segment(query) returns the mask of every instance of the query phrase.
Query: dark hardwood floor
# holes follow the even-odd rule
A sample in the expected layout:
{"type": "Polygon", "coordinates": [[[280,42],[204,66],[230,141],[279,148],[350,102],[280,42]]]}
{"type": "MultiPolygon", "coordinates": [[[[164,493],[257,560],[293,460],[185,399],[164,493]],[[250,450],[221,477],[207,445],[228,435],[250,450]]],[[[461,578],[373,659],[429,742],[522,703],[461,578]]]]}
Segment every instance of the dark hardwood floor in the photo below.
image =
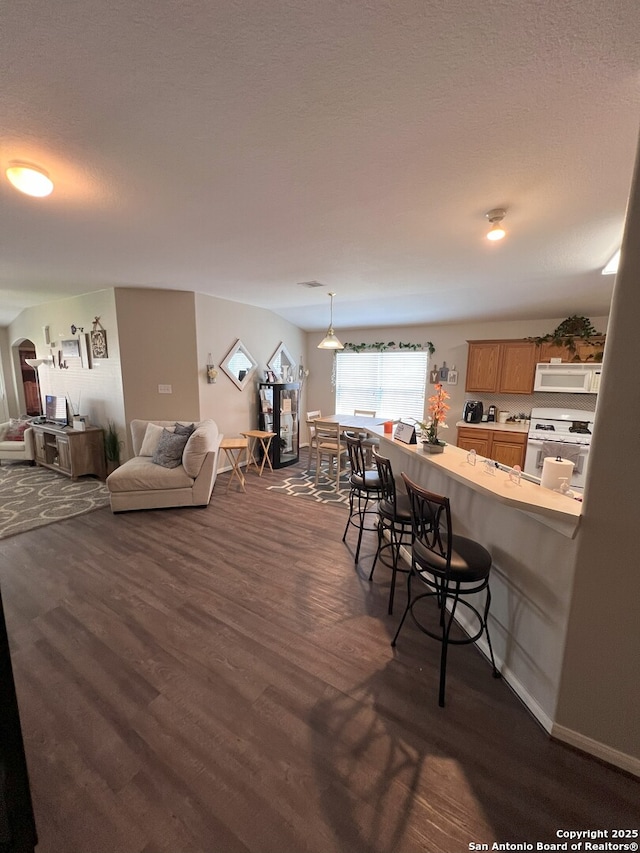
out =
{"type": "Polygon", "coordinates": [[[394,616],[386,616],[390,572],[380,566],[372,585],[367,580],[375,538],[364,537],[360,572],[354,571],[352,551],[341,542],[346,507],[317,504],[266,490],[293,470],[247,476],[247,492],[225,491],[228,474],[220,475],[209,507],[113,514],[107,509],[1,541],[0,573],[41,853],[241,853],[332,853],[459,853],[473,842],[558,842],[557,829],[637,828],[640,782],[550,740],[502,681],[492,679],[489,664],[473,647],[456,647],[450,652],[446,709],[437,707],[439,646],[407,623],[395,653],[389,645],[405,600],[403,575],[394,616]]]}

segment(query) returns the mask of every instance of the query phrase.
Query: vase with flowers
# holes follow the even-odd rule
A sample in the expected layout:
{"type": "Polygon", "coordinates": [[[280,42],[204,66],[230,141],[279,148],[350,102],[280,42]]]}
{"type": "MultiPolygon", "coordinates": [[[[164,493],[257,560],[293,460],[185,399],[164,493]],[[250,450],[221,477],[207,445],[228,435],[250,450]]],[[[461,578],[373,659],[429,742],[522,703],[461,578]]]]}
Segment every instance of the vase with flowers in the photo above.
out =
{"type": "Polygon", "coordinates": [[[435,393],[428,399],[428,407],[429,419],[425,422],[416,422],[423,435],[423,449],[429,453],[439,453],[443,452],[445,444],[439,437],[439,430],[447,427],[445,420],[450,407],[446,402],[450,397],[441,383],[436,383],[434,390],[435,393]]]}

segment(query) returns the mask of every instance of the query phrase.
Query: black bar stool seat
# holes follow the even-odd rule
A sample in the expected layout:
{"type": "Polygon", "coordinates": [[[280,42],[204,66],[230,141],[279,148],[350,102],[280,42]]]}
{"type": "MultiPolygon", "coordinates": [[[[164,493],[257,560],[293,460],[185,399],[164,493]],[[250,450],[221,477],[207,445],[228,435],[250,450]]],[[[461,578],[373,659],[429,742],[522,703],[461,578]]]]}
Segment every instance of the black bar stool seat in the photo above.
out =
{"type": "Polygon", "coordinates": [[[479,543],[469,538],[453,534],[449,499],[421,488],[402,473],[411,507],[413,536],[411,568],[407,584],[407,602],[405,610],[391,645],[395,646],[408,613],[420,630],[441,643],[439,705],[444,707],[448,645],[462,645],[475,642],[485,633],[494,677],[501,677],[496,667],[487,622],[491,599],[489,580],[492,561],[491,554],[479,543]],[[458,605],[464,607],[477,625],[477,631],[460,638],[451,638],[451,630],[458,605]],[[438,607],[438,627],[426,626],[424,616],[417,607],[419,601],[434,597],[438,607]],[[467,598],[485,591],[485,607],[481,610],[467,598]],[[428,590],[412,595],[412,582],[416,578],[428,590]]]}
{"type": "Polygon", "coordinates": [[[388,610],[389,615],[393,612],[393,608],[397,571],[409,573],[400,560],[400,549],[403,544],[410,548],[412,540],[412,517],[410,500],[406,494],[397,494],[395,481],[390,460],[382,456],[374,449],[373,454],[381,483],[382,496],[377,505],[378,519],[378,543],[369,578],[371,582],[378,560],[392,570],[392,574],[388,610]],[[387,562],[384,555],[390,550],[392,563],[387,562]],[[385,533],[389,538],[385,542],[385,533]]]}

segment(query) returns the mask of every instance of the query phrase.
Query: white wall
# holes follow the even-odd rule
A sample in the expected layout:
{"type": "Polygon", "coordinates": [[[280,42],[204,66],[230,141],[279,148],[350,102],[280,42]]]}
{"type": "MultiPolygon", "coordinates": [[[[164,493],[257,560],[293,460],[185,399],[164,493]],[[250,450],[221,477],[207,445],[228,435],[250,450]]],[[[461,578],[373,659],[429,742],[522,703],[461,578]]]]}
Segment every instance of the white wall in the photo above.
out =
{"type": "Polygon", "coordinates": [[[284,343],[295,361],[305,357],[306,335],[302,330],[267,310],[196,293],[195,298],[197,336],[197,372],[199,387],[201,417],[215,419],[221,432],[228,436],[236,436],[243,430],[258,428],[257,381],[263,379],[267,365],[280,343],[284,343]],[[258,364],[258,368],[251,381],[243,390],[239,390],[219,366],[221,361],[239,338],[258,364]],[[218,370],[218,377],[215,384],[208,384],[205,371],[208,353],[212,354],[215,365],[218,370]]]}
{"type": "MultiPolygon", "coordinates": [[[[446,385],[451,408],[448,422],[452,426],[461,418],[465,394],[464,390],[467,362],[467,340],[522,338],[542,336],[554,330],[566,318],[562,317],[536,321],[507,321],[464,323],[442,325],[397,327],[361,330],[353,329],[337,329],[337,335],[342,342],[361,343],[387,342],[420,343],[432,342],[436,350],[429,363],[441,367],[445,361],[450,369],[455,368],[460,372],[457,386],[446,385]]],[[[335,395],[331,383],[333,353],[316,349],[323,333],[308,333],[308,359],[310,372],[307,397],[309,409],[319,409],[327,414],[334,412],[335,395]]],[[[523,407],[529,412],[533,405],[554,405],[548,402],[536,402],[538,395],[510,395],[513,399],[513,409],[523,407]]],[[[607,329],[607,317],[591,317],[591,322],[598,331],[605,333],[607,329]]]]}

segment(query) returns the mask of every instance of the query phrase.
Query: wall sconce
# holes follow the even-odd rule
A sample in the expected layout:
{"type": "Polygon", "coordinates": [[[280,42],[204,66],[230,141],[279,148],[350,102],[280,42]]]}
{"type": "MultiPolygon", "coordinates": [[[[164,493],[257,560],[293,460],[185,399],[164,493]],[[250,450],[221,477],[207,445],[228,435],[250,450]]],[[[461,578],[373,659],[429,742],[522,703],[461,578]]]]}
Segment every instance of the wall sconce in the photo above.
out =
{"type": "Polygon", "coordinates": [[[81,327],[77,327],[75,324],[71,324],[70,329],[72,335],[75,335],[77,331],[78,332],[83,333],[85,328],[81,327]]]}
{"type": "Polygon", "coordinates": [[[208,384],[212,384],[216,383],[218,372],[214,365],[211,352],[208,355],[206,368],[207,380],[208,384]]]}

